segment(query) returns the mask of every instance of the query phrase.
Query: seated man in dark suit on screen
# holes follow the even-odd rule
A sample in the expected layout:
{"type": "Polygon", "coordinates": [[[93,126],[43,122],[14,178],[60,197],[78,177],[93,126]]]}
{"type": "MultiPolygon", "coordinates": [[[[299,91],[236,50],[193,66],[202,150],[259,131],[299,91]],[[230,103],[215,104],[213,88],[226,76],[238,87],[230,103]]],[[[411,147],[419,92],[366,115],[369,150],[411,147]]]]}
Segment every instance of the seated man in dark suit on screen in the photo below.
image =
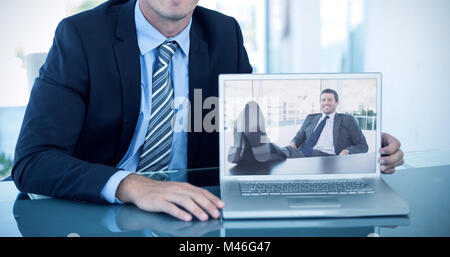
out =
{"type": "Polygon", "coordinates": [[[236,121],[235,127],[234,138],[235,143],[230,149],[228,156],[228,160],[232,163],[237,163],[257,161],[259,162],[280,161],[289,158],[298,158],[319,156],[342,155],[361,153],[366,153],[369,149],[365,138],[355,118],[350,115],[336,113],[336,108],[339,103],[339,98],[337,92],[331,89],[326,89],[321,92],[321,105],[322,113],[311,114],[307,116],[300,129],[292,140],[289,146],[281,148],[269,141],[264,126],[264,117],[258,103],[252,101],[248,102],[236,121]],[[251,127],[252,124],[257,127],[251,127]]]}
{"type": "Polygon", "coordinates": [[[345,155],[359,153],[366,153],[369,149],[365,138],[355,118],[350,115],[336,113],[336,108],[339,103],[339,98],[337,92],[331,89],[326,89],[321,92],[321,105],[322,113],[312,114],[307,116],[301,128],[291,142],[288,148],[290,153],[288,157],[292,158],[299,157],[323,156],[334,155],[345,155]]]}

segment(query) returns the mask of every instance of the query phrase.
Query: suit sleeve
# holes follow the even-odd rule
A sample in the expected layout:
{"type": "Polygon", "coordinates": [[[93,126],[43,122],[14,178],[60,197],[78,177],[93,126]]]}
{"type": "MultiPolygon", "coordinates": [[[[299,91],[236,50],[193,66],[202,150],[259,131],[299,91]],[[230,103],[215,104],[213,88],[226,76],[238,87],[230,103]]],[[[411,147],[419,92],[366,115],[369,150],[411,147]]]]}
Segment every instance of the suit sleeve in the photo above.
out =
{"type": "Polygon", "coordinates": [[[368,146],[366,140],[366,139],[359,126],[356,120],[352,115],[349,121],[351,125],[351,137],[352,145],[346,148],[350,153],[350,154],[365,153],[368,151],[368,146]]]}
{"type": "Polygon", "coordinates": [[[72,155],[76,146],[82,127],[89,99],[89,74],[88,65],[81,40],[76,29],[69,20],[65,19],[58,25],[53,43],[45,63],[40,70],[40,74],[33,86],[16,147],[12,176],[17,187],[21,192],[40,194],[53,197],[92,202],[103,202],[101,191],[106,181],[119,169],[105,165],[89,163],[76,158],[72,155]]]}
{"type": "Polygon", "coordinates": [[[309,127],[310,120],[310,116],[308,115],[303,123],[301,128],[300,129],[297,133],[296,136],[290,141],[296,144],[297,148],[299,147],[305,142],[306,138],[306,129],[308,125],[309,127]]]}
{"type": "Polygon", "coordinates": [[[233,18],[234,24],[235,22],[237,36],[238,42],[238,69],[239,73],[252,73],[253,69],[251,65],[249,60],[248,55],[244,46],[243,37],[242,32],[239,25],[237,21],[233,18]]]}

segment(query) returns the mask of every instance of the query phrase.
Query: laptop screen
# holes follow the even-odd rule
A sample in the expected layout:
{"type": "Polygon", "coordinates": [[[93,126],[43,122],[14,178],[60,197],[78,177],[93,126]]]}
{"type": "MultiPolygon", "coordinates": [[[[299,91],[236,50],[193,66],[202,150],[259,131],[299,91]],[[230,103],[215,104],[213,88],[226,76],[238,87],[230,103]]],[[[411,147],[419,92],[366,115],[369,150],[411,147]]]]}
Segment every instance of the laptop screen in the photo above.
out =
{"type": "Polygon", "coordinates": [[[224,156],[222,165],[225,176],[254,175],[303,175],[376,173],[377,143],[377,128],[379,124],[377,117],[377,77],[372,76],[351,78],[351,76],[335,78],[282,79],[260,78],[256,76],[228,79],[223,79],[223,136],[221,145],[224,156]]]}

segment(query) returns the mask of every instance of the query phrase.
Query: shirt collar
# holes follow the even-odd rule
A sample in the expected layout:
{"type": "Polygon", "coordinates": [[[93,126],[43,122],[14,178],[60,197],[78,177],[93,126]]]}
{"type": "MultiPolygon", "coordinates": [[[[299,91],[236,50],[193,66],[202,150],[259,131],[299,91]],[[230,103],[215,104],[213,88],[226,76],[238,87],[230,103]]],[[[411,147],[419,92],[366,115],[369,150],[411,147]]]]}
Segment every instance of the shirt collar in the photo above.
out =
{"type": "Polygon", "coordinates": [[[336,112],[331,113],[333,114],[328,114],[322,113],[321,120],[324,119],[325,116],[328,115],[331,121],[332,120],[333,120],[336,114],[336,112]]]}
{"type": "Polygon", "coordinates": [[[192,20],[192,17],[188,24],[183,31],[182,31],[176,36],[171,38],[167,38],[163,35],[147,21],[140,9],[139,4],[140,1],[138,0],[135,6],[135,19],[137,36],[138,44],[141,54],[144,55],[156,48],[167,40],[174,41],[178,43],[179,47],[186,56],[189,56],[189,47],[190,43],[189,36],[192,20]]]}

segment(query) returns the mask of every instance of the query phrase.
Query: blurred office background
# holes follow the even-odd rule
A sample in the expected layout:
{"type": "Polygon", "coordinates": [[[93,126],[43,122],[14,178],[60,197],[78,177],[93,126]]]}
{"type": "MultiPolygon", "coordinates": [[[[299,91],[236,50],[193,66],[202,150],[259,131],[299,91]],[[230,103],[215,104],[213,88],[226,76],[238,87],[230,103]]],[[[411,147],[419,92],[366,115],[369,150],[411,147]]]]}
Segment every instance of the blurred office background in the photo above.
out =
{"type": "MultiPolygon", "coordinates": [[[[447,131],[450,124],[449,105],[450,85],[448,75],[450,71],[450,0],[244,0],[199,0],[201,5],[235,17],[242,27],[246,47],[255,73],[356,72],[383,72],[382,129],[400,138],[403,150],[407,153],[405,166],[436,165],[450,163],[450,135],[447,131]]],[[[14,148],[34,77],[51,45],[55,29],[61,19],[100,4],[104,0],[1,0],[0,8],[0,178],[8,174],[14,154],[14,148]]]]}

